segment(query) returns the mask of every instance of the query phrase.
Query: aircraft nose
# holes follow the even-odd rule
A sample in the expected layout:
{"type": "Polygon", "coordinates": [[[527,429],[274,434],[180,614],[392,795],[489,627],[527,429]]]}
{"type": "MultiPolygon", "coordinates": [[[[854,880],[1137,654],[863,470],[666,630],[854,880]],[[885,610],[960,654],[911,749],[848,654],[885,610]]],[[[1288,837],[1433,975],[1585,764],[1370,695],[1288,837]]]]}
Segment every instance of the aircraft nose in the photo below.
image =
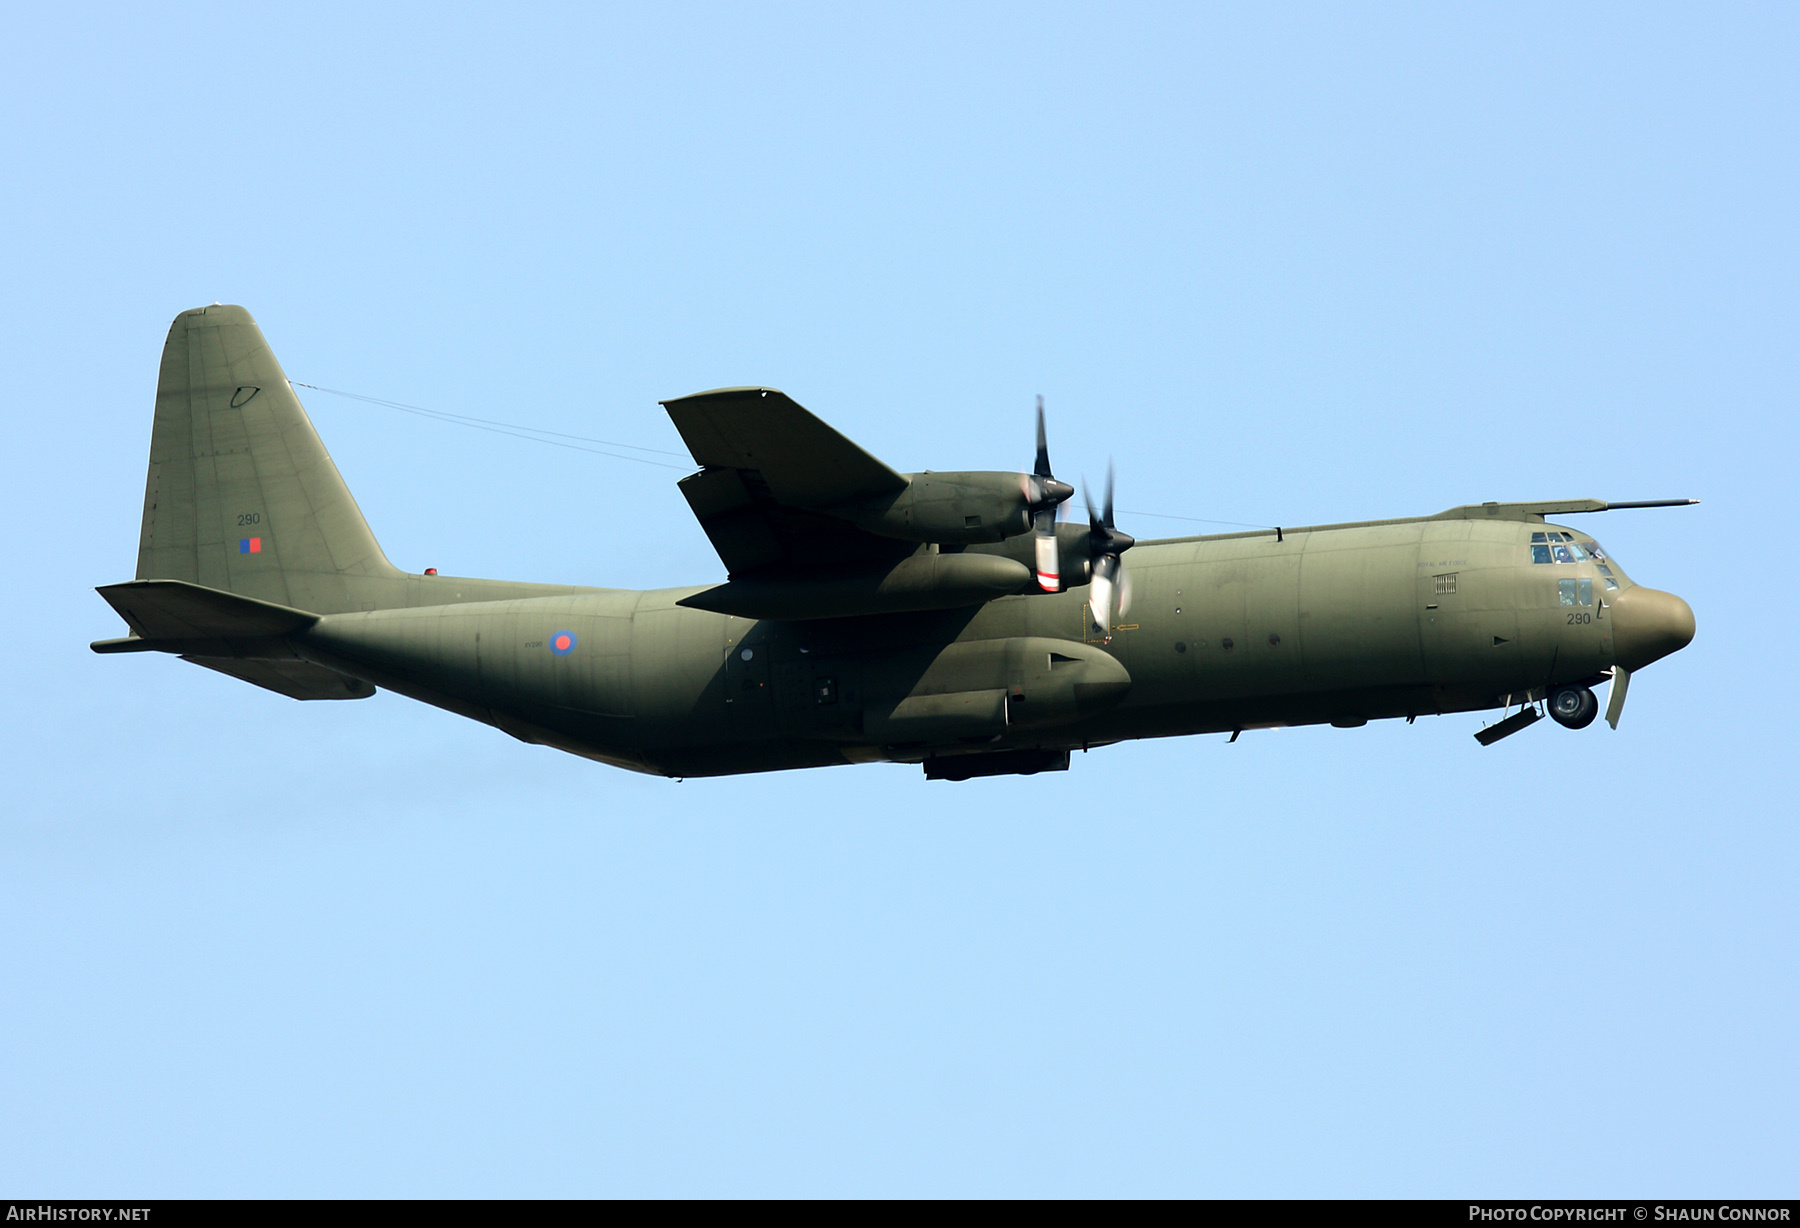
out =
{"type": "Polygon", "coordinates": [[[1641,587],[1632,587],[1618,594],[1611,607],[1615,661],[1626,669],[1635,671],[1684,647],[1693,639],[1696,628],[1694,615],[1688,603],[1672,593],[1641,587]]]}

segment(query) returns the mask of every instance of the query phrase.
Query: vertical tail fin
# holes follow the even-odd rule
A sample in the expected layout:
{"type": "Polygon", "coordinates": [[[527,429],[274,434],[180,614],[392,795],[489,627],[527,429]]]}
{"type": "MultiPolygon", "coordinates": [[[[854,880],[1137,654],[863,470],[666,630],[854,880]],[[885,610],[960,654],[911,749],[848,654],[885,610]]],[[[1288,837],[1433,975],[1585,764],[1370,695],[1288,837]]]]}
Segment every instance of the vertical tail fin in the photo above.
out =
{"type": "Polygon", "coordinates": [[[182,313],[174,320],[162,355],[136,578],[181,580],[321,614],[376,608],[402,601],[403,577],[386,559],[252,317],[243,307],[217,305],[182,313]]]}

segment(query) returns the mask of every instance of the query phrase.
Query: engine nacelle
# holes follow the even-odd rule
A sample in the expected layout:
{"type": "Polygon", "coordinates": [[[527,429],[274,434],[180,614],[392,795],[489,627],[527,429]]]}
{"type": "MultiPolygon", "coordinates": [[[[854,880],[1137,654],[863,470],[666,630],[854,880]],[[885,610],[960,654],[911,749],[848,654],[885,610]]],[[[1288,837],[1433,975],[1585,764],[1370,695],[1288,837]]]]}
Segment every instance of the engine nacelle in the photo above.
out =
{"type": "Polygon", "coordinates": [[[824,510],[876,535],[903,540],[947,544],[993,543],[1031,531],[1032,510],[1019,474],[999,472],[935,472],[907,475],[907,488],[893,495],[824,510]]]}

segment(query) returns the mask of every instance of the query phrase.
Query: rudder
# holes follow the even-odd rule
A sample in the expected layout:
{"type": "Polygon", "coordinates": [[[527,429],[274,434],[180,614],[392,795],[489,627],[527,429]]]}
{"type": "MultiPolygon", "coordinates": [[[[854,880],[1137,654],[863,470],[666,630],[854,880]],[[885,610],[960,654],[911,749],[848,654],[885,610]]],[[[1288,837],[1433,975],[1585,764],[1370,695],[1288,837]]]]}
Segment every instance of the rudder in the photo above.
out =
{"type": "Polygon", "coordinates": [[[176,316],[162,355],[136,578],[180,580],[322,614],[371,609],[402,602],[403,576],[387,561],[252,316],[240,306],[213,305],[176,316]]]}

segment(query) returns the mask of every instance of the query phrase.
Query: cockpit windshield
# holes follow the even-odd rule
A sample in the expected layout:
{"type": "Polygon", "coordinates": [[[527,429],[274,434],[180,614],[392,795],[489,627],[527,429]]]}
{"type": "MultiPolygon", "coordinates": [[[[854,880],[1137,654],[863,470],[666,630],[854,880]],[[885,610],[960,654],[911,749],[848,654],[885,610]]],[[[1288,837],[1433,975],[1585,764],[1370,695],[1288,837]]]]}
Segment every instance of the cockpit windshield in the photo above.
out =
{"type": "Polygon", "coordinates": [[[1593,541],[1579,542],[1570,533],[1552,530],[1532,533],[1532,555],[1534,563],[1572,563],[1585,561],[1591,558],[1598,562],[1606,557],[1593,541]]]}
{"type": "Polygon", "coordinates": [[[1609,555],[1593,540],[1578,540],[1570,533],[1558,530],[1547,530],[1532,533],[1530,547],[1533,564],[1571,564],[1592,561],[1608,590],[1618,589],[1618,585],[1608,561],[1609,555]]]}

